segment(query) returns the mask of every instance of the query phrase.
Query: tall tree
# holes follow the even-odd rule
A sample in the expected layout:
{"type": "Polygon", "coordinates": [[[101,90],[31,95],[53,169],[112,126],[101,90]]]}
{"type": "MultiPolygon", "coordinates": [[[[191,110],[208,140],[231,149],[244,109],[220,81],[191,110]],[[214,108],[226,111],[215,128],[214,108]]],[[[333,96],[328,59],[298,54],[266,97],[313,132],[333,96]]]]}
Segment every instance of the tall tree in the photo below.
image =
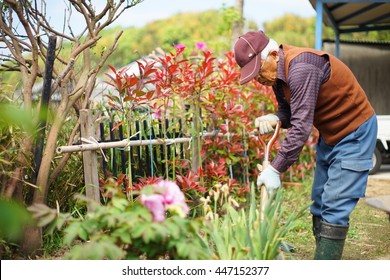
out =
{"type": "Polygon", "coordinates": [[[237,18],[234,20],[232,30],[232,36],[233,44],[237,38],[243,33],[244,22],[243,11],[244,4],[244,0],[236,0],[235,3],[235,9],[237,13],[237,18]]]}
{"type": "MultiPolygon", "coordinates": [[[[34,140],[31,136],[24,138],[20,146],[18,161],[3,191],[4,196],[11,198],[17,196],[22,199],[23,188],[30,188],[31,183],[35,183],[37,187],[33,195],[33,203],[45,203],[50,186],[49,181],[51,163],[54,156],[58,134],[66,117],[74,109],[78,111],[89,106],[89,100],[94,87],[97,75],[107,59],[115,50],[122,32],[118,32],[112,45],[102,52],[100,62],[96,64],[91,63],[91,54],[90,50],[101,38],[100,33],[111,24],[126,10],[138,4],[144,0],[123,0],[117,1],[107,0],[101,9],[97,9],[91,0],[69,0],[65,2],[67,6],[62,29],[58,30],[50,24],[50,16],[46,11],[47,4],[46,0],[2,0],[0,4],[1,11],[0,18],[0,43],[8,48],[8,53],[1,57],[0,71],[19,71],[21,76],[23,103],[24,110],[33,118],[39,119],[33,113],[33,87],[44,72],[41,65],[47,58],[49,37],[54,36],[59,39],[55,53],[51,94],[56,90],[61,93],[61,101],[55,113],[54,121],[48,129],[40,167],[34,167],[38,170],[36,182],[28,182],[24,180],[27,166],[34,166],[31,162],[34,146],[34,140]],[[73,44],[69,56],[60,51],[62,41],[69,41],[73,44]],[[74,34],[74,25],[83,26],[84,30],[79,34],[74,34]],[[79,14],[83,20],[71,21],[73,13],[79,14]],[[75,65],[81,65],[80,69],[75,65]]],[[[42,235],[39,228],[30,228],[25,237],[22,248],[27,255],[37,251],[42,246],[42,235]]]]}

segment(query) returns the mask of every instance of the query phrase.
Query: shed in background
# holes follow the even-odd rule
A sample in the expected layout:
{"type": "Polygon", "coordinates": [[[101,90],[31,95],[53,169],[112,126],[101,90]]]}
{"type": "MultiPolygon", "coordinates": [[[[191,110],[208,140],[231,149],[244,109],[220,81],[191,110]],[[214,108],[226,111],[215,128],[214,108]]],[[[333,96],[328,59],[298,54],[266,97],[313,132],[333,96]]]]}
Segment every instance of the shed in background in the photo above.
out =
{"type": "MultiPolygon", "coordinates": [[[[390,115],[390,42],[368,42],[346,41],[342,40],[339,45],[340,47],[340,54],[339,58],[350,68],[365,91],[371,103],[375,110],[377,115],[390,115]]],[[[323,40],[323,50],[332,54],[335,55],[336,49],[335,40],[323,40]]]]}

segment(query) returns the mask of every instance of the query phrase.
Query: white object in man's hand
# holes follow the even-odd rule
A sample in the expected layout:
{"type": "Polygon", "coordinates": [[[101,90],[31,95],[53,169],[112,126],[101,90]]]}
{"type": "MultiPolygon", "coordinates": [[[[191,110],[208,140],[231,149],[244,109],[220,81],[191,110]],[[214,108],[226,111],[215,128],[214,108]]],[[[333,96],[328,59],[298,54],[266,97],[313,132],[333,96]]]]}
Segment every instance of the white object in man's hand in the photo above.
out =
{"type": "Polygon", "coordinates": [[[255,119],[255,127],[259,129],[260,134],[265,134],[269,133],[273,131],[275,126],[276,126],[279,119],[276,115],[272,114],[269,114],[262,116],[255,119]]]}
{"type": "Polygon", "coordinates": [[[260,187],[264,184],[269,191],[279,188],[281,185],[280,175],[279,171],[278,171],[270,165],[268,165],[261,173],[259,177],[257,179],[257,186],[260,187]]]}

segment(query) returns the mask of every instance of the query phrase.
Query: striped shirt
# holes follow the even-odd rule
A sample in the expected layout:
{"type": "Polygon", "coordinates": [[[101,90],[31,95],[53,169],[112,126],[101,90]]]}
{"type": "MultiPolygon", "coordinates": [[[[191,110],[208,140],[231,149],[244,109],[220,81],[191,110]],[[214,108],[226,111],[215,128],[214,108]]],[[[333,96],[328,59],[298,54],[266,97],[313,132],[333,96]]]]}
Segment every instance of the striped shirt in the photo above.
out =
{"type": "Polygon", "coordinates": [[[276,114],[282,122],[282,128],[288,128],[286,137],[283,142],[281,148],[272,162],[272,166],[280,172],[286,171],[298,158],[312,130],[315,109],[320,86],[329,79],[331,69],[328,57],[306,52],[299,55],[292,60],[289,67],[289,76],[287,81],[286,77],[283,51],[279,48],[279,59],[277,71],[277,81],[273,88],[278,104],[278,111],[276,114]],[[291,95],[290,104],[286,100],[283,90],[283,84],[289,87],[291,95]]]}

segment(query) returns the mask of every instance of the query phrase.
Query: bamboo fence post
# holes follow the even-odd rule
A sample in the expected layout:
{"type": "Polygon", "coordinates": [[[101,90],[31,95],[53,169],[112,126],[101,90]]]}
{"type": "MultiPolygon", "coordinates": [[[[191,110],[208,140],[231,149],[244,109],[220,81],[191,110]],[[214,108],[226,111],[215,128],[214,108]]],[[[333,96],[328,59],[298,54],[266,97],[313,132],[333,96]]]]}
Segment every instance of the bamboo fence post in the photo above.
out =
{"type": "MultiPolygon", "coordinates": [[[[84,177],[86,189],[86,196],[100,205],[100,194],[99,187],[98,172],[97,155],[96,150],[88,150],[82,152],[83,159],[84,177]]],[[[92,118],[91,112],[87,109],[80,109],[80,117],[81,137],[85,139],[95,138],[95,131],[92,118]]],[[[88,204],[87,208],[88,212],[95,210],[92,204],[88,204]]]]}
{"type": "MultiPolygon", "coordinates": [[[[57,147],[57,153],[65,153],[90,151],[94,151],[102,149],[117,148],[122,148],[130,146],[132,147],[136,146],[157,145],[161,145],[165,144],[169,145],[177,143],[188,143],[194,140],[190,137],[180,137],[182,138],[166,139],[140,140],[133,140],[129,141],[126,139],[119,141],[115,141],[100,143],[90,143],[82,144],[67,146],[61,146],[57,147]]],[[[224,135],[221,133],[211,132],[207,132],[200,135],[203,138],[210,137],[218,135],[219,137],[224,135]]]]}

